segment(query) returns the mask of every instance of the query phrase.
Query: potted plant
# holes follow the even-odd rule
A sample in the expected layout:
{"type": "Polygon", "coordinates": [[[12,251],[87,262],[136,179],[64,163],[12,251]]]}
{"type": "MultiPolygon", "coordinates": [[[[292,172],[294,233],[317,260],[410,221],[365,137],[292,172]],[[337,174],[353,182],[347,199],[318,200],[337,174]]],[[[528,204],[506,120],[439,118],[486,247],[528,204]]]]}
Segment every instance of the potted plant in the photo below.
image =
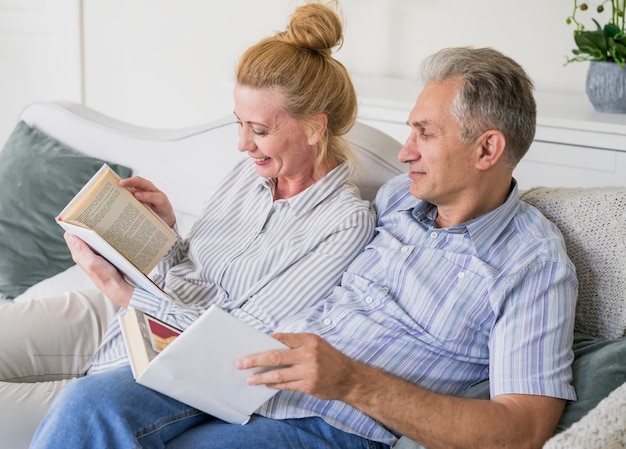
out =
{"type": "Polygon", "coordinates": [[[568,25],[574,24],[574,38],[577,48],[572,50],[574,57],[568,58],[567,63],[578,61],[591,61],[587,75],[586,92],[595,109],[602,112],[611,112],[626,113],[626,65],[625,0],[574,0],[574,9],[572,15],[568,17],[566,21],[568,25]],[[588,12],[596,13],[598,18],[605,18],[603,27],[595,17],[591,17],[596,29],[587,29],[579,15],[588,12]]]}

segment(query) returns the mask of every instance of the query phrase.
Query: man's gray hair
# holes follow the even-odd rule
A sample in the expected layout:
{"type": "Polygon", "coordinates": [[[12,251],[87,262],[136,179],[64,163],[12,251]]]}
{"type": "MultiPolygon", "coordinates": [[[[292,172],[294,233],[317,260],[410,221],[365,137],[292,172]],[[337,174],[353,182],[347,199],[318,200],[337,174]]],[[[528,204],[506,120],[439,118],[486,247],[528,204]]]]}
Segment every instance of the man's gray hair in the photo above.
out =
{"type": "Polygon", "coordinates": [[[441,82],[447,80],[459,80],[459,86],[450,112],[457,120],[462,130],[460,138],[467,143],[472,142],[484,132],[491,129],[502,132],[506,140],[505,160],[512,170],[527,152],[533,140],[536,127],[536,103],[533,95],[534,83],[520,65],[510,58],[492,48],[479,48],[461,47],[444,49],[430,56],[422,63],[421,80],[424,84],[441,82]]]}

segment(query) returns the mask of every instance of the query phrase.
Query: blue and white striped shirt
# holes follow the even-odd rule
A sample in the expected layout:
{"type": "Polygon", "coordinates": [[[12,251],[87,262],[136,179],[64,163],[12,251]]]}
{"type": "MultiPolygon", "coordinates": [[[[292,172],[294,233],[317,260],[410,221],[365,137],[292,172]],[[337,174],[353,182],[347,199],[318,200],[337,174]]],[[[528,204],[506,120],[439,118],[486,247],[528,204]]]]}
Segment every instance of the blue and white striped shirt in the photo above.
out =
{"type": "MultiPolygon", "coordinates": [[[[514,187],[505,203],[490,213],[459,226],[442,229],[435,227],[436,207],[413,197],[409,192],[410,178],[403,174],[387,183],[379,192],[376,203],[379,216],[377,234],[348,268],[340,284],[326,300],[310,310],[297,314],[289,325],[280,327],[284,332],[314,332],[354,359],[377,367],[430,390],[446,394],[457,394],[485,379],[490,378],[492,395],[511,393],[544,395],[568,399],[576,398],[571,382],[572,342],[577,285],[574,268],[566,254],[564,242],[558,229],[531,206],[518,200],[518,189],[514,187]]],[[[350,406],[337,401],[324,401],[297,392],[281,391],[259,410],[260,414],[273,418],[322,417],[329,425],[393,446],[397,436],[377,422],[350,406]]]]}
{"type": "MultiPolygon", "coordinates": [[[[375,214],[369,202],[361,200],[358,190],[349,180],[351,171],[344,163],[304,191],[289,199],[273,201],[275,180],[258,177],[252,159],[245,159],[226,177],[209,200],[186,241],[179,240],[176,245],[157,267],[152,277],[175,300],[163,302],[137,288],[129,304],[184,330],[212,304],[216,304],[242,320],[266,332],[272,331],[287,317],[322,300],[338,283],[345,268],[371,238],[375,228],[375,214]]],[[[94,358],[91,373],[128,363],[119,323],[114,320],[94,358]]]]}

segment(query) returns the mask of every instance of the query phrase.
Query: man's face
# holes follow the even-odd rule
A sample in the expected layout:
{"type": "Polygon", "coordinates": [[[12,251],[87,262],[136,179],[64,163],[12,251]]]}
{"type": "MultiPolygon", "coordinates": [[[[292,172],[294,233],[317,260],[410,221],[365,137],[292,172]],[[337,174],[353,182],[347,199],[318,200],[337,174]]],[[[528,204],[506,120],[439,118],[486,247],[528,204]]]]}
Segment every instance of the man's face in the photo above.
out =
{"type": "Polygon", "coordinates": [[[401,162],[409,164],[409,176],[413,183],[410,188],[411,193],[416,197],[427,201],[440,207],[458,204],[476,173],[473,146],[463,143],[460,139],[460,128],[455,118],[449,113],[456,91],[457,85],[453,80],[440,83],[426,85],[420,94],[413,109],[410,113],[408,123],[411,128],[411,132],[406,142],[399,152],[398,158],[401,162]]]}

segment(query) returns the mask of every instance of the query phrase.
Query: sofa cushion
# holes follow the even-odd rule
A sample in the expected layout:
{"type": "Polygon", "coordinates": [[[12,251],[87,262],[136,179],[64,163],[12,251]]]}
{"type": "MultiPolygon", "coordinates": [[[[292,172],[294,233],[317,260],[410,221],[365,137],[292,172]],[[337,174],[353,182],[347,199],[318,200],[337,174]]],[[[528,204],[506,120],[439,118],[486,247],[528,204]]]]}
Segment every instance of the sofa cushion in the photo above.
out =
{"type": "Polygon", "coordinates": [[[604,339],[615,339],[626,335],[626,187],[580,188],[554,188],[538,187],[522,193],[520,198],[538,208],[545,216],[556,224],[563,234],[569,255],[576,268],[579,285],[579,292],[576,313],[576,330],[604,339]]]}
{"type": "MultiPolygon", "coordinates": [[[[19,122],[0,153],[0,297],[11,299],[15,297],[37,282],[54,275],[74,265],[63,238],[63,231],[56,223],[54,218],[80,189],[102,165],[106,161],[83,155],[65,147],[23,122],[19,122]]],[[[107,162],[122,178],[131,175],[131,169],[114,163],[107,162]]]]}

